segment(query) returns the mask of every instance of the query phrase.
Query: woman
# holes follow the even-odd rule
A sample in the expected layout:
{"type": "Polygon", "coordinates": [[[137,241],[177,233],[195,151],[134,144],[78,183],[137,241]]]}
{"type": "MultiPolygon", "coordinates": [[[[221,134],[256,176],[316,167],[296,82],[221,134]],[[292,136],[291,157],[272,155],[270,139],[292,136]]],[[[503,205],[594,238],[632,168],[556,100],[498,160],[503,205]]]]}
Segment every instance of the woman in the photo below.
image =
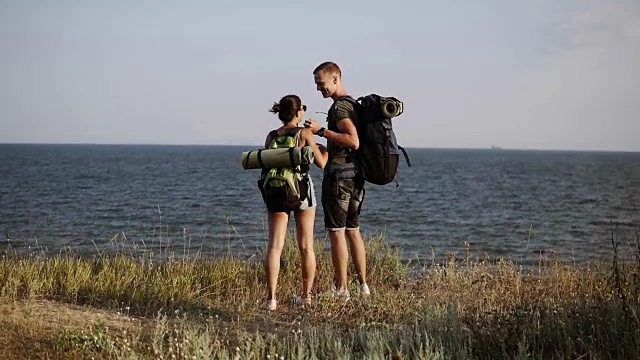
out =
{"type": "MultiPolygon", "coordinates": [[[[314,188],[311,178],[308,173],[304,175],[308,178],[309,183],[307,196],[300,207],[294,211],[296,226],[296,238],[301,257],[302,277],[302,296],[295,298],[300,305],[308,304],[311,300],[311,291],[315,276],[316,264],[313,246],[316,203],[314,188]]],[[[308,128],[298,127],[306,110],[306,105],[302,105],[301,99],[295,95],[286,95],[279,102],[274,104],[270,112],[277,114],[283,125],[274,131],[280,136],[295,132],[298,147],[310,146],[314,152],[314,164],[322,169],[328,160],[328,153],[315,142],[313,133],[308,128]]],[[[277,308],[276,290],[279,271],[281,254],[284,244],[289,218],[289,212],[276,212],[268,211],[269,242],[267,255],[264,264],[267,280],[267,298],[263,308],[271,311],[277,308]]],[[[265,139],[265,149],[269,148],[275,134],[272,130],[265,139]]]]}

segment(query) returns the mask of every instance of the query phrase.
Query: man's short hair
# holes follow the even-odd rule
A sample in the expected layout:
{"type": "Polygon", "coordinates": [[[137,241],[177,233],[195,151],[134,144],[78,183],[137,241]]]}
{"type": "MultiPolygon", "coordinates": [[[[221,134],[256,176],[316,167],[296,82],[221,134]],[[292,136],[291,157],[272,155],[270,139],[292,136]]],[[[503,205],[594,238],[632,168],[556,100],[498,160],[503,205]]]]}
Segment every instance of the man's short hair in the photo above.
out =
{"type": "Polygon", "coordinates": [[[330,61],[326,61],[319,65],[314,69],[313,74],[315,75],[320,72],[336,73],[340,78],[341,76],[341,71],[339,67],[336,63],[330,61]]]}

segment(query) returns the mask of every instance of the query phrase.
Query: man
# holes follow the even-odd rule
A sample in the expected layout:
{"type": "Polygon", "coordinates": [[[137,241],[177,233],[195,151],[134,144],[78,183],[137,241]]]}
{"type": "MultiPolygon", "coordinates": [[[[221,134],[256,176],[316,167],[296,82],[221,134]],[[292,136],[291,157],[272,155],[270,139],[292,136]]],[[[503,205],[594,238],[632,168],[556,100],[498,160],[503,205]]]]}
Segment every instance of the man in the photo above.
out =
{"type": "Polygon", "coordinates": [[[321,201],[323,206],[325,227],[329,234],[334,272],[334,295],[346,298],[350,297],[347,288],[348,251],[346,243],[348,239],[352,258],[359,279],[361,293],[366,295],[370,293],[366,280],[366,255],[364,245],[359,228],[359,215],[364,196],[364,179],[356,174],[353,159],[353,152],[359,148],[359,140],[355,125],[358,120],[353,104],[341,98],[348,95],[341,81],[341,71],[337,64],[330,62],[324,62],[313,71],[316,88],[324,98],[330,98],[334,100],[327,117],[327,128],[321,127],[313,120],[308,120],[304,123],[314,134],[327,139],[328,161],[324,169],[323,176],[321,201]]]}

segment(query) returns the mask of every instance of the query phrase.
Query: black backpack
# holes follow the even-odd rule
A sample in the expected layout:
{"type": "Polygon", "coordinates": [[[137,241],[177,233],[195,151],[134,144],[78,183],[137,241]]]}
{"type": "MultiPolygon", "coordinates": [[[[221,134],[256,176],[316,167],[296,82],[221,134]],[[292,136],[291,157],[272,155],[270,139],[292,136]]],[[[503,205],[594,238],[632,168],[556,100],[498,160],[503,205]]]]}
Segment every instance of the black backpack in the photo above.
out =
{"type": "Polygon", "coordinates": [[[359,121],[355,124],[359,139],[359,147],[354,154],[354,160],[357,165],[358,172],[362,175],[367,182],[378,185],[385,185],[395,180],[399,163],[400,150],[404,155],[408,166],[412,167],[409,158],[404,148],[398,145],[392,125],[392,118],[402,115],[403,109],[403,103],[393,97],[382,97],[376,94],[371,94],[356,99],[349,96],[341,98],[352,102],[359,116],[359,121]]]}

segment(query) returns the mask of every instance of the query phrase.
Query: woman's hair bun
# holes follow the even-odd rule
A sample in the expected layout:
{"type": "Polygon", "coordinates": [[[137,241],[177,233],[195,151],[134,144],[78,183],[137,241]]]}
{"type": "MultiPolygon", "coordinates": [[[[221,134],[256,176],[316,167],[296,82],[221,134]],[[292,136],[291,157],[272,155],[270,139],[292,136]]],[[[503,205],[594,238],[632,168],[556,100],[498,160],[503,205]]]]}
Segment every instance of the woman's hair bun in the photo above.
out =
{"type": "Polygon", "coordinates": [[[279,102],[274,102],[269,112],[276,114],[280,120],[284,123],[291,121],[296,117],[298,113],[303,107],[301,100],[297,95],[292,94],[284,96],[279,102]]]}

